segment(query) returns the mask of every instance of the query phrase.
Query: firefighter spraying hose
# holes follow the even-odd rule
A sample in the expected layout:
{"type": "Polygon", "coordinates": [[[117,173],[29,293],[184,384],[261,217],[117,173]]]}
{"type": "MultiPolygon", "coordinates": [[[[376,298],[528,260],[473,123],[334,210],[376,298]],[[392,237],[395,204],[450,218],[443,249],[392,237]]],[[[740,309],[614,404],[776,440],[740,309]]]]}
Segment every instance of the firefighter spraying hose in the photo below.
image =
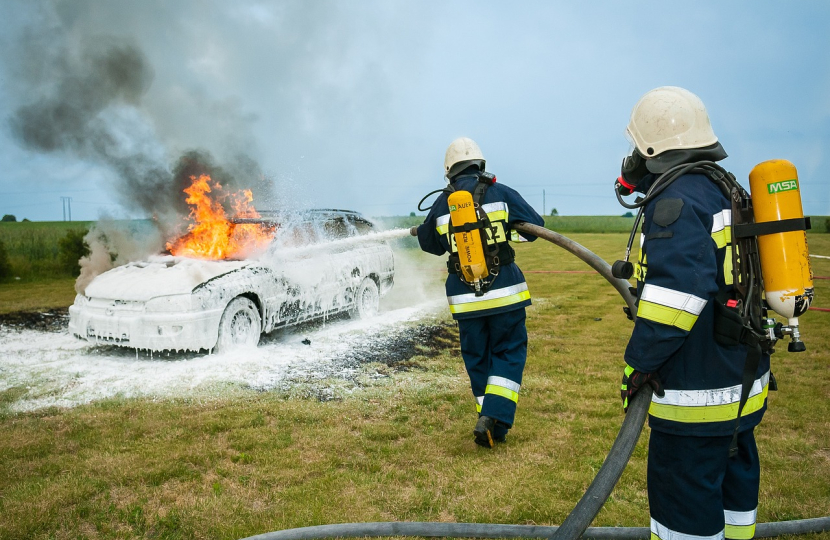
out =
{"type": "MultiPolygon", "coordinates": [[[[392,536],[478,538],[549,538],[573,540],[580,538],[602,540],[631,540],[648,539],[652,536],[648,527],[588,527],[604,504],[620,477],[638,441],[647,415],[652,392],[647,386],[633,397],[617,437],[601,468],[581,499],[560,527],[526,525],[422,522],[393,522],[347,523],[305,527],[271,532],[249,537],[243,540],[307,540],[332,538],[379,537],[392,536]]],[[[586,248],[559,233],[526,223],[518,223],[513,227],[518,231],[535,235],[556,245],[575,255],[603,276],[621,295],[632,315],[636,317],[636,306],[627,281],[613,276],[609,264],[586,248]]],[[[763,538],[792,534],[803,534],[830,531],[830,516],[817,518],[767,523],[758,523],[754,537],[763,538]]]]}
{"type": "MultiPolygon", "coordinates": [[[[719,429],[734,430],[728,454],[745,456],[751,446],[745,432],[739,437],[742,413],[759,417],[765,408],[767,385],[775,386],[769,370],[758,382],[757,371],[766,369],[776,340],[790,336],[789,351],[803,351],[797,318],[809,308],[813,292],[805,234],[810,222],[802,216],[796,169],[787,161],[773,161],[760,164],[750,174],[752,197],[716,161],[727,157],[711,128],[706,110],[697,96],[676,87],[661,87],[643,97],[634,110],[628,131],[637,145],[624,163],[615,188],[622,206],[639,209],[623,261],[610,265],[576,242],[524,219],[508,220],[506,203],[503,215],[485,207],[483,193],[495,183],[495,177],[484,172],[484,160],[476,144],[463,138],[451,144],[445,161],[448,183],[439,199],[449,212],[440,223],[429,222],[448,240],[440,253],[451,252],[448,270],[472,291],[467,302],[485,302],[501,271],[500,255],[513,262],[513,250],[499,245],[508,234],[523,233],[530,239],[542,238],[579,257],[612,284],[625,301],[628,316],[646,324],[658,323],[679,337],[687,335],[699,317],[708,317],[709,324],[696,325],[703,332],[710,332],[713,305],[715,335],[701,338],[708,348],[730,346],[732,351],[747,350],[739,403],[734,399],[734,390],[718,402],[663,404],[665,394],[692,395],[701,391],[664,388],[656,374],[626,367],[621,391],[627,413],[617,437],[596,477],[560,527],[490,524],[402,522],[337,524],[280,531],[249,537],[258,540],[286,540],[340,537],[401,536],[507,538],[527,537],[574,540],[578,538],[628,539],[672,537],[672,529],[654,519],[663,502],[653,509],[650,528],[605,527],[588,528],[616,485],[637,443],[647,415],[659,417],[663,409],[682,412],[674,421],[719,423],[719,429]],[[703,250],[713,250],[712,261],[718,261],[710,280],[722,282],[715,298],[673,291],[660,282],[663,250],[695,234],[683,219],[705,207],[702,221],[711,221],[699,240],[703,250]],[[451,153],[459,141],[465,155],[476,159],[460,163],[473,180],[460,188],[453,183],[451,153]],[[640,256],[636,266],[627,261],[641,219],[643,223],[640,256]],[[656,116],[677,116],[667,124],[681,131],[668,137],[656,116]],[[651,255],[652,272],[647,283],[645,247],[658,240],[651,255]],[[788,319],[785,327],[767,315],[770,309],[788,319]],[[638,302],[627,282],[636,271],[638,302]],[[643,193],[632,205],[621,199],[635,191],[643,193]],[[692,187],[688,201],[679,198],[692,187]],[[498,226],[490,222],[491,212],[498,226]]],[[[712,501],[720,513],[704,525],[720,528],[723,539],[725,514],[727,538],[773,537],[780,535],[830,531],[830,516],[793,521],[755,524],[755,511],[721,510],[720,500],[712,501]]],[[[478,424],[475,433],[478,445],[493,447],[492,426],[484,426],[480,436],[478,424]]],[[[423,244],[424,225],[410,231],[423,244]]],[[[717,438],[724,452],[730,436],[717,438]]],[[[726,453],[713,456],[711,462],[726,460],[726,453]]],[[[650,504],[652,472],[650,463],[649,482],[650,504]]],[[[652,424],[652,443],[657,438],[652,424]]]]}

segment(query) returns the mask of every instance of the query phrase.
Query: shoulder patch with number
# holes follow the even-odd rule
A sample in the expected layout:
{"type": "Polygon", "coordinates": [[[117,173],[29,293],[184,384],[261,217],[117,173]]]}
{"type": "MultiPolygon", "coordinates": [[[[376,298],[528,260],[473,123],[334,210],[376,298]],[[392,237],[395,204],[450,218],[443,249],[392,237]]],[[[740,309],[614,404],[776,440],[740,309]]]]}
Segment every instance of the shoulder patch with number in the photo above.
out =
{"type": "Polygon", "coordinates": [[[665,227],[675,222],[680,217],[682,208],[684,204],[683,200],[678,198],[669,198],[660,200],[656,204],[653,216],[653,222],[658,225],[665,227]]]}

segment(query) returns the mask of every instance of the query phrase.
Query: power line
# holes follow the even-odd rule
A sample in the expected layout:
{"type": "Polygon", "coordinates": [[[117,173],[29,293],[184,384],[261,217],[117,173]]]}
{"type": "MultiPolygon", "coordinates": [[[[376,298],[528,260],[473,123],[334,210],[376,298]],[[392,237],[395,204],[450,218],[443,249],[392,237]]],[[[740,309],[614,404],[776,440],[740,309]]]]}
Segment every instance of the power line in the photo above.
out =
{"type": "Polygon", "coordinates": [[[77,192],[81,192],[100,191],[100,189],[89,189],[67,190],[64,189],[60,190],[35,191],[17,192],[0,192],[0,195],[37,195],[45,193],[56,193],[77,192]]]}
{"type": "Polygon", "coordinates": [[[96,201],[73,201],[77,204],[87,204],[105,206],[121,206],[120,204],[116,203],[94,202],[96,201]]]}
{"type": "Polygon", "coordinates": [[[33,204],[13,205],[9,206],[5,206],[5,208],[9,208],[13,209],[17,208],[36,207],[42,207],[47,206],[52,207],[54,203],[35,203],[33,204]]]}

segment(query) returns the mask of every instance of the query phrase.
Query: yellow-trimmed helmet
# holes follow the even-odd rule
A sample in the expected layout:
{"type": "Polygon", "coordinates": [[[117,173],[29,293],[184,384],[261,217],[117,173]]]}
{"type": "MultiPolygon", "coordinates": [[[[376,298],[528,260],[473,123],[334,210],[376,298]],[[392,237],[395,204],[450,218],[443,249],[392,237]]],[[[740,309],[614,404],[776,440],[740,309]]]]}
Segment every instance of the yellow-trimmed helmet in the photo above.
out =
{"type": "Polygon", "coordinates": [[[706,108],[698,96],[687,90],[679,87],[667,86],[654,89],[642,96],[633,109],[626,132],[627,137],[644,158],[652,158],[670,150],[690,149],[707,147],[719,142],[712,129],[706,108]]]}

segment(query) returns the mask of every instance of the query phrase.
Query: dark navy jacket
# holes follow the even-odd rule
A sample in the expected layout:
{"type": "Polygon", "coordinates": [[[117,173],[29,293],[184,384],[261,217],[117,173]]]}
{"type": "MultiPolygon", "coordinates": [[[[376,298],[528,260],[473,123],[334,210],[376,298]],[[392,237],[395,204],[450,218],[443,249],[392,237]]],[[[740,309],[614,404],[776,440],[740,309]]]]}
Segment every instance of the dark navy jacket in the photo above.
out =
{"type": "MultiPolygon", "coordinates": [[[[454,319],[478,317],[519,309],[530,305],[530,295],[522,272],[514,262],[500,267],[499,273],[488,291],[479,297],[453,273],[449,275],[445,284],[448,301],[454,319]]],[[[493,225],[498,229],[497,243],[522,240],[511,226],[515,222],[524,222],[544,226],[544,220],[516,191],[497,182],[487,189],[481,205],[493,225]]],[[[449,231],[448,193],[440,193],[423,223],[418,228],[418,240],[422,250],[437,255],[449,253],[454,247],[449,231]]],[[[452,186],[457,190],[465,190],[472,193],[478,183],[478,174],[462,174],[452,180],[452,186]]],[[[534,241],[536,236],[522,235],[527,241],[534,241]]]]}
{"type": "MultiPolygon", "coordinates": [[[[680,177],[646,206],[641,237],[641,252],[635,273],[638,280],[638,317],[625,354],[625,362],[638,371],[658,374],[666,390],[665,398],[654,396],[650,409],[650,425],[652,429],[674,434],[708,436],[730,435],[734,429],[741,389],[742,375],[747,353],[744,345],[722,346],[714,340],[715,297],[719,289],[731,290],[732,251],[730,202],[715,184],[704,175],[692,174],[680,177]]],[[[753,387],[742,416],[741,431],[759,424],[765,410],[770,374],[769,355],[764,355],[757,370],[753,387]]]]}

